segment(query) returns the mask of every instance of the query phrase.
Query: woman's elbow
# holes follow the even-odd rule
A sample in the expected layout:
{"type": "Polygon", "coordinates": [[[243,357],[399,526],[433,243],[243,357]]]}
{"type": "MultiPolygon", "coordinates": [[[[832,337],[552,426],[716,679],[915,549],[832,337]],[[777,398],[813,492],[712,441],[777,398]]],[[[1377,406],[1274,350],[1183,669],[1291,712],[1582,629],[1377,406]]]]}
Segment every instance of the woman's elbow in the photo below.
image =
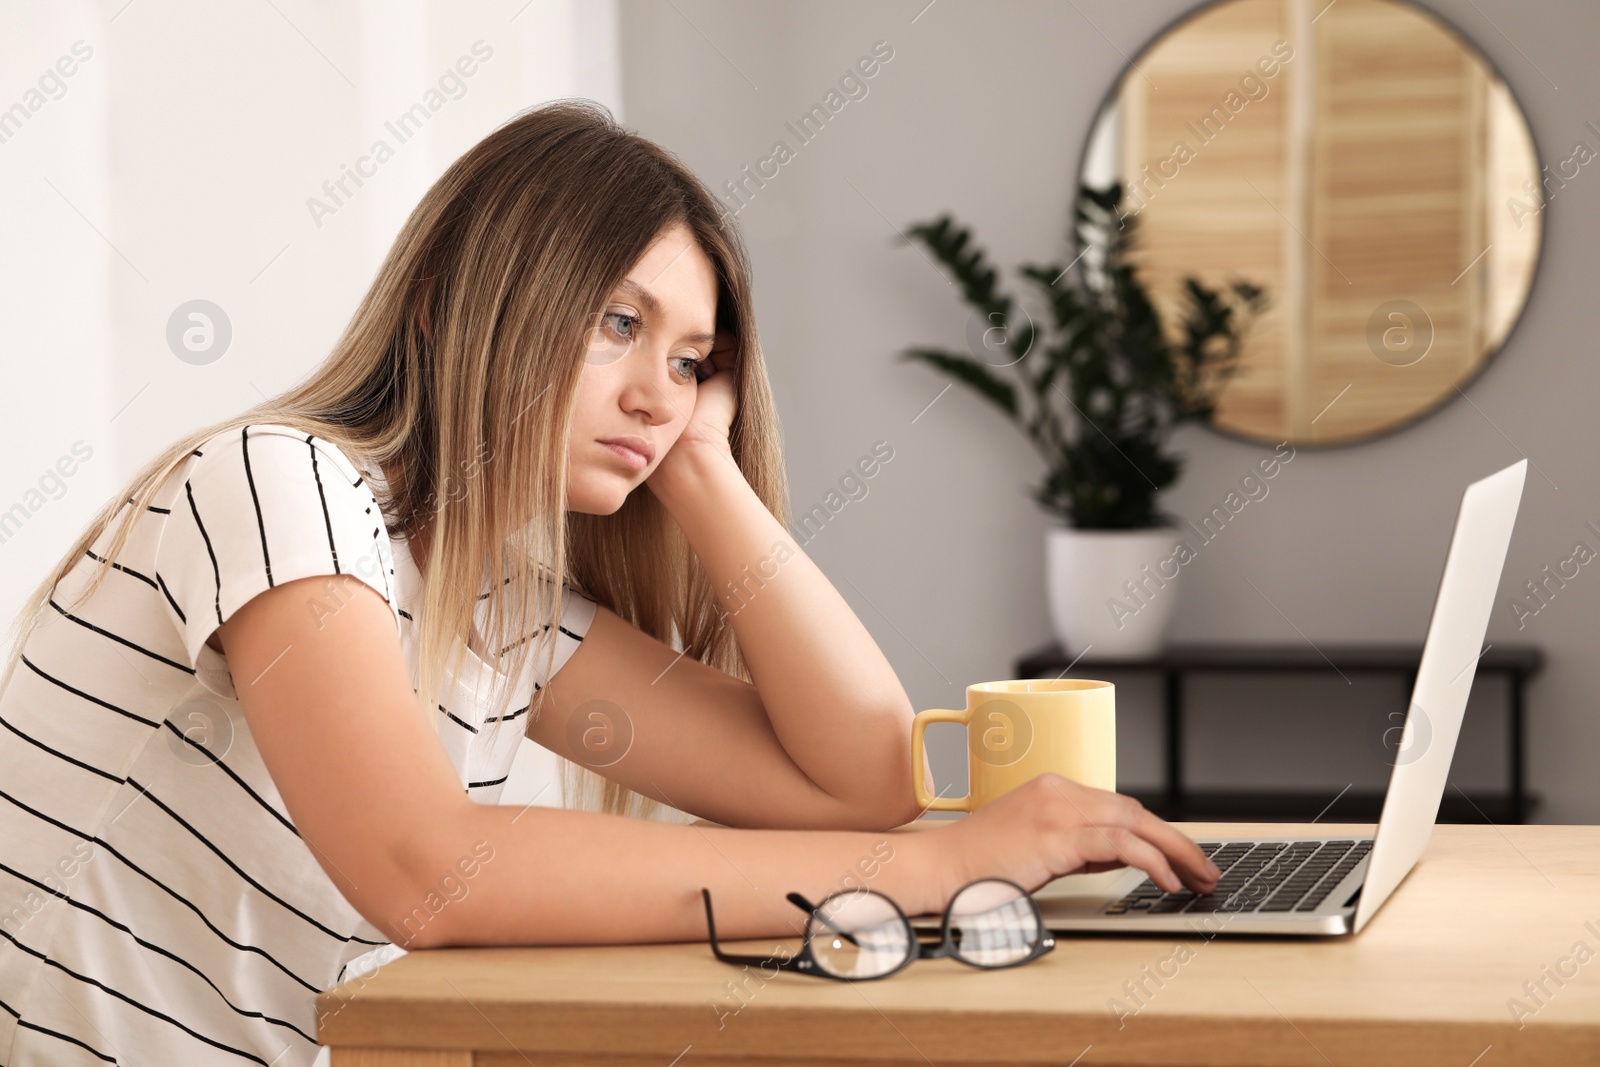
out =
{"type": "Polygon", "coordinates": [[[924,813],[907,785],[903,795],[893,793],[888,796],[871,800],[859,799],[839,802],[830,828],[864,831],[882,831],[902,826],[919,818],[924,813]]]}
{"type": "Polygon", "coordinates": [[[408,950],[472,942],[457,925],[468,920],[470,880],[478,876],[484,864],[493,858],[496,852],[482,835],[483,828],[470,822],[482,809],[463,798],[449,813],[441,813],[435,826],[414,832],[396,865],[399,872],[391,882],[380,920],[368,919],[397,945],[408,950]]]}

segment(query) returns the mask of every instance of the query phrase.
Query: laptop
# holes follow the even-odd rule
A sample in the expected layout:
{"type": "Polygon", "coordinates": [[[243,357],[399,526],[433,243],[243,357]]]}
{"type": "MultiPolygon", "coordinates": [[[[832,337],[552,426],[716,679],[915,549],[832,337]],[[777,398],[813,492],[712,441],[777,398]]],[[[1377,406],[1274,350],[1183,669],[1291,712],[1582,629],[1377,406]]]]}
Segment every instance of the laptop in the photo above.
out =
{"type": "MultiPolygon", "coordinates": [[[[1335,936],[1359,933],[1414,866],[1427,845],[1436,819],[1520,501],[1528,461],[1524,459],[1466,487],[1444,567],[1406,719],[1375,834],[1205,840],[1198,843],[1223,872],[1212,894],[1167,893],[1136,868],[1069,876],[1053,880],[1034,894],[1051,932],[1173,933],[1335,936]]],[[[914,927],[938,930],[939,915],[914,917],[914,927]]]]}

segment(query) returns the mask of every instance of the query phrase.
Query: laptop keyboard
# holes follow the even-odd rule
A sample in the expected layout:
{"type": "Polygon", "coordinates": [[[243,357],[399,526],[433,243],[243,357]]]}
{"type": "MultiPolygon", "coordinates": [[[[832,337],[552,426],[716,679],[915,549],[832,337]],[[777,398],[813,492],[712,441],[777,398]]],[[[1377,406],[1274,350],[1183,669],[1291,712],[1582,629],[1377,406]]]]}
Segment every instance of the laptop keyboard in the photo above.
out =
{"type": "Polygon", "coordinates": [[[1222,872],[1211,894],[1186,889],[1168,893],[1147,878],[1122,899],[1108,905],[1103,914],[1117,915],[1230,912],[1307,912],[1315,910],[1342,880],[1371,850],[1372,841],[1339,840],[1335,841],[1199,842],[1199,846],[1222,872]]]}

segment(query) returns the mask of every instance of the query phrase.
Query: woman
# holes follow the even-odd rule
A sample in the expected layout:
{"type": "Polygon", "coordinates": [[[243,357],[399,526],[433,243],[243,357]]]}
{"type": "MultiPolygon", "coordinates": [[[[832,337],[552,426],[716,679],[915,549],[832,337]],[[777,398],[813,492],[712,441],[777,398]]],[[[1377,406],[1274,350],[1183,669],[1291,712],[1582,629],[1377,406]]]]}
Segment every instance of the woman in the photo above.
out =
{"type": "MultiPolygon", "coordinates": [[[[316,1053],[314,997],[373,947],[703,940],[702,885],[712,889],[726,938],[794,934],[790,889],[820,899],[894,828],[919,816],[910,783],[910,702],[890,666],[839,594],[787,534],[777,418],[758,344],[744,250],[713,196],[668,152],[620,128],[599,105],[567,101],[519,114],[454,163],[417,206],[332,355],[302,384],[237,416],[182,436],[105,507],[28,602],[0,691],[0,888],[9,907],[0,947],[0,1048],[9,1067],[72,1061],[308,1064],[316,1053]],[[568,760],[573,786],[603,784],[599,811],[495,803],[523,734],[568,760]],[[720,826],[646,819],[665,804],[720,826]]],[[[1208,888],[1215,874],[1192,842],[1127,798],[1044,775],[948,829],[900,836],[872,883],[913,914],[941,909],[955,888],[980,875],[1006,876],[1032,889],[1061,874],[1136,864],[1169,888],[1208,888]]]]}

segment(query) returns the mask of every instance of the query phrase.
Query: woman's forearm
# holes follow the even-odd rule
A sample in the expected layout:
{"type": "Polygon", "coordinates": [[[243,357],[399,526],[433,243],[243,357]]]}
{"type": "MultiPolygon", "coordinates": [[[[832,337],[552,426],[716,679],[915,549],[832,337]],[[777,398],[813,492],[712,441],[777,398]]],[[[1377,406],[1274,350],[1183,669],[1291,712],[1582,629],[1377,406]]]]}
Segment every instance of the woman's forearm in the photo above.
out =
{"type": "Polygon", "coordinates": [[[913,708],[892,667],[841,595],[764,505],[728,455],[712,447],[697,448],[694,462],[678,464],[672,480],[651,485],[686,535],[718,594],[775,732],[795,763],[829,795],[883,812],[886,825],[908,821],[918,813],[911,786],[910,731],[913,708]]]}
{"type": "Polygon", "coordinates": [[[394,913],[375,925],[403,948],[449,945],[598,944],[705,940],[707,932],[700,887],[711,890],[718,938],[794,937],[803,933],[804,913],[784,898],[796,890],[815,903],[833,891],[863,887],[884,892],[910,915],[939,909],[944,880],[939,850],[929,838],[941,829],[866,831],[757,830],[667,823],[583,810],[470,804],[440,821],[437,832],[421,835],[406,866],[411,872],[409,898],[390,907],[394,913]]]}

